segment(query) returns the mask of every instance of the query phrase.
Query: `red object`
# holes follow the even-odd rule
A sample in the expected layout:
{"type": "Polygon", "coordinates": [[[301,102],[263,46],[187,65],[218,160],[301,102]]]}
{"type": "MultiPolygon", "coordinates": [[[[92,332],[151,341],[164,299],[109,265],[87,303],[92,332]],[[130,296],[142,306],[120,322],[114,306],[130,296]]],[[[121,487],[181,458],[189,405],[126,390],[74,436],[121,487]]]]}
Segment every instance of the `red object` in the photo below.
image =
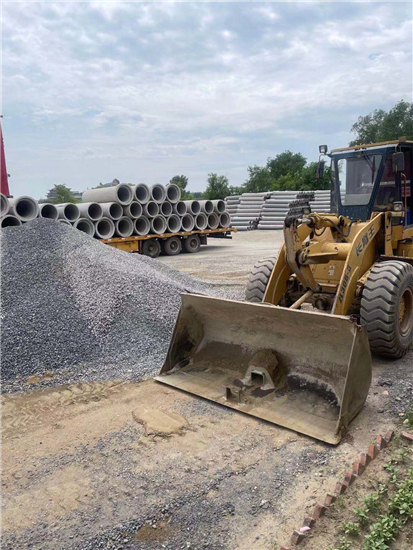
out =
{"type": "Polygon", "coordinates": [[[10,196],[8,181],[8,176],[6,166],[4,147],[4,143],[3,138],[1,124],[0,125],[0,138],[1,142],[0,161],[1,186],[1,193],[7,196],[10,196]]]}

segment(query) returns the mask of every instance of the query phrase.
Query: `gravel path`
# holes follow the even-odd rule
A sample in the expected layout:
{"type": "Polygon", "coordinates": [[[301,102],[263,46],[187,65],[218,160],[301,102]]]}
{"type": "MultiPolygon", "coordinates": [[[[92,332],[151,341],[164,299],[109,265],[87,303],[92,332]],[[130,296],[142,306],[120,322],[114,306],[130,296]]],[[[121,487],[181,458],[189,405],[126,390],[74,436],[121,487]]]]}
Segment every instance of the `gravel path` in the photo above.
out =
{"type": "Polygon", "coordinates": [[[24,388],[28,376],[49,372],[52,384],[84,380],[124,378],[136,379],[157,372],[164,358],[180,305],[179,293],[186,291],[238,299],[242,298],[242,289],[230,283],[211,284],[200,281],[171,268],[161,262],[136,254],[127,254],[105,245],[70,227],[45,219],[38,219],[21,227],[4,229],[1,234],[2,277],[2,365],[3,391],[14,391],[24,388]]]}

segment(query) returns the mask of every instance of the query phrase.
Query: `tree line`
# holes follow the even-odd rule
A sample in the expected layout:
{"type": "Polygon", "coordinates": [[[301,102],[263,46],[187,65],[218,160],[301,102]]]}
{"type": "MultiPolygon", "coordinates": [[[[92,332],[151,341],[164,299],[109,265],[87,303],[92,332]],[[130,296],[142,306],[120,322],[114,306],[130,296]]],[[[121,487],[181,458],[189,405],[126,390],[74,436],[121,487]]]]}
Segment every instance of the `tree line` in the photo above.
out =
{"type": "MultiPolygon", "coordinates": [[[[260,192],[284,190],[302,190],[329,189],[331,176],[330,168],[326,166],[322,179],[317,179],[317,162],[307,163],[307,159],[300,153],[295,153],[288,150],[267,159],[265,166],[254,165],[248,167],[248,177],[241,186],[231,186],[227,177],[216,173],[208,174],[205,192],[191,192],[188,188],[188,177],[184,175],[176,175],[171,178],[170,182],[180,186],[183,200],[198,199],[223,199],[228,196],[250,192],[260,192]]],[[[356,138],[348,145],[366,144],[397,139],[403,136],[413,141],[413,104],[402,100],[387,112],[381,109],[377,109],[364,116],[360,116],[350,129],[356,138]]],[[[71,191],[63,184],[55,185],[55,203],[80,202],[71,195],[71,191]]]]}

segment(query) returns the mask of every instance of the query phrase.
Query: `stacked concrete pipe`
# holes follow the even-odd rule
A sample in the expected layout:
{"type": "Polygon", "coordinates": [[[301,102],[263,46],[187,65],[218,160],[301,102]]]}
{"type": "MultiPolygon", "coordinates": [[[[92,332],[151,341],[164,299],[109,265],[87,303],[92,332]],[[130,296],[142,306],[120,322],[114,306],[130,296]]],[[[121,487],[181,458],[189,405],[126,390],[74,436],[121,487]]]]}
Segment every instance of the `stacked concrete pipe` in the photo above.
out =
{"type": "Polygon", "coordinates": [[[85,191],[82,195],[82,202],[95,202],[99,203],[116,202],[124,206],[125,206],[131,203],[136,192],[132,187],[126,184],[120,184],[110,187],[103,187],[85,191]]]}
{"type": "Polygon", "coordinates": [[[37,217],[39,213],[39,207],[37,202],[33,198],[25,196],[23,196],[16,198],[8,198],[9,207],[8,214],[16,217],[22,222],[27,222],[37,217]]]}
{"type": "Polygon", "coordinates": [[[175,184],[170,184],[166,186],[166,198],[170,203],[175,204],[179,202],[181,198],[181,189],[175,184]]]}
{"type": "Polygon", "coordinates": [[[55,205],[51,203],[42,203],[40,204],[39,205],[39,217],[51,219],[56,220],[58,219],[58,211],[55,205]]]}
{"type": "Polygon", "coordinates": [[[143,183],[139,183],[133,187],[134,191],[135,200],[141,204],[145,204],[150,200],[151,196],[150,189],[147,185],[143,183]]]}
{"type": "Polygon", "coordinates": [[[77,205],[73,203],[66,203],[64,204],[58,204],[57,207],[58,213],[58,217],[65,219],[72,223],[76,222],[80,217],[80,213],[79,209],[77,205]]]}
{"type": "Polygon", "coordinates": [[[21,226],[22,224],[21,220],[16,217],[17,216],[11,215],[7,215],[1,218],[1,228],[12,227],[21,226]]]}
{"type": "Polygon", "coordinates": [[[87,218],[80,218],[74,222],[73,227],[85,233],[90,236],[94,236],[95,232],[95,227],[91,219],[87,218]]]}
{"type": "Polygon", "coordinates": [[[104,217],[94,223],[95,231],[95,237],[102,239],[109,239],[113,237],[115,232],[115,225],[113,221],[109,218],[104,217]]]}
{"type": "Polygon", "coordinates": [[[77,206],[79,210],[80,216],[82,218],[86,218],[93,222],[97,221],[103,217],[103,210],[101,204],[94,202],[90,202],[88,203],[79,203],[77,206]]]}
{"type": "Polygon", "coordinates": [[[4,194],[0,193],[0,201],[1,199],[0,206],[0,218],[6,216],[9,210],[9,203],[8,199],[4,194]]]}

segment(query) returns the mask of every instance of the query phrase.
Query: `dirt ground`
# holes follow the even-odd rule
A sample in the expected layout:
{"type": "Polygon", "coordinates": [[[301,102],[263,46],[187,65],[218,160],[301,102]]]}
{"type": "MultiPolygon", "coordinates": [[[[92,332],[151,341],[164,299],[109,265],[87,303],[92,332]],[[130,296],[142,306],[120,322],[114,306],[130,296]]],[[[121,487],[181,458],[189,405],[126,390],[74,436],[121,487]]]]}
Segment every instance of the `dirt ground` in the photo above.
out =
{"type": "MultiPolygon", "coordinates": [[[[276,549],[289,541],[293,529],[301,526],[304,516],[334,488],[336,482],[376,435],[399,426],[404,403],[398,404],[398,381],[411,377],[412,352],[395,366],[375,360],[373,382],[366,406],[351,425],[351,431],[337,448],[205,401],[150,380],[135,383],[118,381],[61,386],[2,396],[2,548],[7,549],[160,549],[200,548],[211,549],[276,549]]],[[[281,242],[280,232],[260,232],[238,233],[232,241],[214,240],[200,254],[161,258],[164,262],[201,278],[231,280],[236,284],[244,284],[251,267],[258,258],[273,254],[281,242]]],[[[362,491],[361,478],[350,489],[358,499],[362,491]]],[[[399,549],[412,548],[410,539],[400,539],[399,549]]],[[[322,539],[318,548],[327,548],[332,536],[322,539]]]]}

